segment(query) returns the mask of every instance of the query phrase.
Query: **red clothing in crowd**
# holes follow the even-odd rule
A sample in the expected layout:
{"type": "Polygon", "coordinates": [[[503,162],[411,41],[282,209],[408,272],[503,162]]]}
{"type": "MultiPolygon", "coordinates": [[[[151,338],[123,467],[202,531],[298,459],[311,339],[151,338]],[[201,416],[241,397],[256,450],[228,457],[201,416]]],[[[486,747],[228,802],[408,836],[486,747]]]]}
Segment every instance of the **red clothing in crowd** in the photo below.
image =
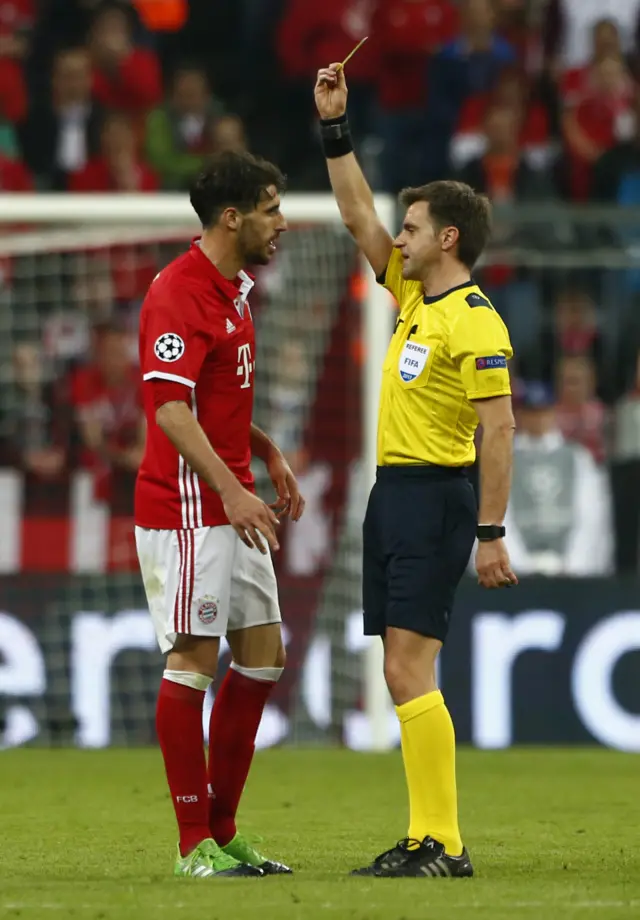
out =
{"type": "Polygon", "coordinates": [[[35,16],[34,5],[33,0],[0,0],[0,36],[12,35],[31,28],[34,24],[35,16]]]}
{"type": "MultiPolygon", "coordinates": [[[[635,86],[631,80],[625,81],[617,95],[605,95],[596,91],[592,86],[589,69],[569,71],[563,84],[563,91],[566,95],[566,107],[573,110],[578,125],[583,132],[604,153],[618,142],[629,139],[633,132],[633,119],[635,86]]],[[[571,197],[577,201],[584,201],[589,197],[593,164],[582,157],[574,150],[569,149],[571,197]]]]}
{"type": "Polygon", "coordinates": [[[426,101],[427,60],[429,55],[454,38],[459,29],[459,12],[450,0],[387,0],[378,6],[373,21],[373,31],[380,57],[378,77],[378,99],[383,108],[393,110],[422,107],[426,101]]]}
{"type": "MultiPolygon", "coordinates": [[[[77,370],[72,380],[71,391],[71,401],[80,419],[98,423],[103,435],[105,448],[114,451],[130,448],[137,443],[143,417],[141,383],[138,368],[132,365],[128,374],[119,386],[108,386],[98,366],[88,365],[77,370]]],[[[96,473],[95,490],[96,499],[106,501],[110,499],[112,474],[111,464],[98,452],[83,448],[80,460],[82,466],[96,473]]]]}
{"type": "Polygon", "coordinates": [[[157,57],[152,51],[141,48],[135,48],[120,64],[116,73],[108,74],[96,68],[93,74],[93,93],[96,101],[106,109],[114,109],[134,113],[145,112],[159,103],[162,97],[162,80],[160,67],[157,57]]]}
{"type": "Polygon", "coordinates": [[[27,94],[23,72],[21,65],[12,58],[0,58],[0,118],[10,122],[17,123],[23,121],[27,113],[27,94]]]}
{"type": "Polygon", "coordinates": [[[593,351],[595,344],[599,337],[598,327],[594,324],[589,324],[579,327],[572,327],[559,330],[558,335],[561,353],[565,355],[588,355],[593,351]]]}
{"type": "Polygon", "coordinates": [[[9,192],[29,192],[33,191],[33,183],[32,178],[24,164],[18,160],[13,160],[0,152],[0,191],[9,192]]]}
{"type": "MultiPolygon", "coordinates": [[[[69,182],[69,191],[79,193],[124,191],[117,186],[107,161],[99,157],[92,160],[80,171],[71,175],[69,182]]],[[[158,190],[159,186],[158,180],[155,174],[146,164],[139,162],[136,166],[136,175],[137,181],[136,188],[131,191],[146,192],[153,192],[158,190]]]]}
{"type": "MultiPolygon", "coordinates": [[[[527,107],[520,135],[520,144],[522,148],[546,146],[550,140],[549,118],[546,108],[540,102],[534,102],[527,107]]],[[[468,98],[462,108],[456,134],[460,135],[479,134],[483,133],[483,126],[485,115],[492,100],[491,94],[478,94],[468,98]]]]}
{"type": "MultiPolygon", "coordinates": [[[[0,118],[12,122],[20,122],[26,117],[27,109],[27,94],[23,70],[20,61],[10,56],[0,56],[0,118]]],[[[0,38],[6,38],[20,33],[32,27],[34,20],[34,10],[32,0],[0,0],[0,38]]]]}
{"type": "MultiPolygon", "coordinates": [[[[105,380],[99,367],[90,364],[75,371],[72,383],[72,402],[81,416],[99,423],[104,436],[105,444],[112,449],[124,449],[136,443],[142,416],[142,396],[139,369],[132,363],[130,370],[120,385],[111,387],[105,380]]],[[[85,450],[84,465],[91,465],[96,461],[92,451],[85,450]]]]}
{"type": "Polygon", "coordinates": [[[572,68],[564,72],[559,83],[559,89],[561,100],[563,105],[572,107],[579,103],[589,90],[591,66],[584,66],[586,67],[572,68]]]}
{"type": "MultiPolygon", "coordinates": [[[[306,79],[320,68],[334,62],[342,61],[353,48],[363,37],[371,34],[375,0],[321,0],[314,2],[307,0],[292,0],[279,28],[277,43],[279,57],[286,76],[291,79],[306,79]]],[[[348,64],[348,76],[351,81],[374,82],[378,76],[378,61],[373,36],[358,52],[348,64]]]]}
{"type": "Polygon", "coordinates": [[[605,438],[606,408],[598,399],[593,399],[580,405],[566,405],[560,402],[556,407],[556,413],[559,427],[566,439],[580,444],[590,451],[595,461],[599,464],[603,463],[606,455],[605,438]]]}

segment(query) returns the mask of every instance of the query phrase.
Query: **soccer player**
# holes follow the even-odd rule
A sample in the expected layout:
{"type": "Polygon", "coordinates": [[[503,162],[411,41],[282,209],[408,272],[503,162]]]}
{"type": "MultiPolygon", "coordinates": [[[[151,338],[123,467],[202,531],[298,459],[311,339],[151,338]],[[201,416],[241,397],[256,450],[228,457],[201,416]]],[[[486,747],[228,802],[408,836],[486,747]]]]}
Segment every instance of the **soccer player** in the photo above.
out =
{"type": "Polygon", "coordinates": [[[365,634],[382,636],[386,681],[400,722],[402,751],[409,796],[410,823],[407,837],[354,874],[397,877],[472,876],[473,868],[458,827],[454,728],[436,681],[436,660],[447,635],[455,590],[467,564],[476,536],[479,542],[476,565],[480,583],[489,588],[517,584],[504,543],[504,519],[510,487],[513,422],[507,361],[513,355],[507,330],[492,305],[471,279],[471,272],[490,234],[490,204],[466,185],[445,181],[405,190],[400,197],[406,212],[401,232],[394,241],[376,215],[373,197],[354,154],[346,112],[347,90],[343,67],[335,64],[319,71],[314,95],[321,120],[321,136],[332,186],[345,224],[383,284],[398,300],[399,314],[383,368],[378,429],[378,469],[364,521],[363,590],[365,634]],[[474,435],[479,420],[484,430],[481,458],[481,499],[479,522],[474,494],[464,470],[475,460],[474,435]]]}
{"type": "Polygon", "coordinates": [[[275,576],[269,549],[277,550],[278,514],[289,513],[296,522],[305,507],[292,471],[278,448],[252,421],[255,357],[254,328],[248,299],[254,283],[245,266],[269,263],[287,226],[279,205],[285,181],[276,166],[245,153],[222,153],[213,158],[191,187],[191,203],[203,226],[202,237],[155,277],[144,302],[140,322],[140,352],[147,431],[146,449],[137,480],[135,503],[136,541],[143,581],[160,648],[168,655],[157,704],[157,732],[180,834],[175,874],[200,878],[287,873],[292,870],[263,856],[236,830],[235,815],[253,757],[256,733],[270,692],[281,675],[285,659],[275,576]],[[217,692],[211,716],[208,767],[203,748],[203,705],[206,692],[216,674],[220,637],[226,635],[233,655],[232,665],[217,692]],[[250,463],[253,455],[263,460],[278,495],[271,507],[256,497],[250,463]]]}

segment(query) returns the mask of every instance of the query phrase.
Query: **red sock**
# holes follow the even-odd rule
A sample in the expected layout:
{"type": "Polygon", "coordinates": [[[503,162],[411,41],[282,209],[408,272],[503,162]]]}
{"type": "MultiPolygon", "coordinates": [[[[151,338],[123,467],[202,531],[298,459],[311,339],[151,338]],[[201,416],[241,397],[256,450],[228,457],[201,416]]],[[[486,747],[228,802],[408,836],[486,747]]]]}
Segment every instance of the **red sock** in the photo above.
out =
{"type": "Polygon", "coordinates": [[[232,840],[236,833],[235,817],[254,754],[256,736],[266,701],[275,684],[271,681],[262,681],[250,679],[230,667],[216,695],[210,722],[209,759],[209,781],[213,794],[210,801],[209,820],[211,834],[219,846],[224,846],[232,840]]]}
{"type": "Polygon", "coordinates": [[[180,833],[180,847],[183,857],[203,840],[210,837],[209,822],[209,804],[207,788],[207,777],[202,722],[204,692],[164,679],[161,683],[157,706],[156,721],[157,734],[164,759],[166,773],[180,833]]]}

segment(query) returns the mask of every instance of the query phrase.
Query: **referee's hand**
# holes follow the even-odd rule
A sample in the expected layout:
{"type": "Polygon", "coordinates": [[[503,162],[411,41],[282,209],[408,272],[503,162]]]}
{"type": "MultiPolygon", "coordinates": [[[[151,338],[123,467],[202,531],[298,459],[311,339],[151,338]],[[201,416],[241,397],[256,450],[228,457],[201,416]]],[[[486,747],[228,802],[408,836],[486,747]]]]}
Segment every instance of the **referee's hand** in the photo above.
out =
{"type": "Polygon", "coordinates": [[[513,586],[518,584],[518,579],[512,570],[504,540],[499,539],[488,542],[479,542],[475,562],[479,585],[489,589],[513,586]]]}
{"type": "Polygon", "coordinates": [[[321,118],[326,119],[338,118],[346,112],[348,91],[343,67],[339,64],[333,63],[328,68],[323,68],[318,71],[314,94],[317,109],[321,118]]]}

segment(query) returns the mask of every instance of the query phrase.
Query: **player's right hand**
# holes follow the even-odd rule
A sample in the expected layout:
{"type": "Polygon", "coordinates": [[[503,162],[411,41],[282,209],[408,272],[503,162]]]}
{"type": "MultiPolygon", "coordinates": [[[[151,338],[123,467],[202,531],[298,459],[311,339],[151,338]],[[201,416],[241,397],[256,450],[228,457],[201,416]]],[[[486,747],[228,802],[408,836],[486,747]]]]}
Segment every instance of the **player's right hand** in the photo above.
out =
{"type": "Polygon", "coordinates": [[[267,504],[243,487],[239,486],[230,495],[222,497],[224,509],[230,523],[242,541],[250,548],[257,548],[263,555],[268,553],[267,547],[263,541],[263,536],[273,551],[277,551],[279,547],[276,532],[279,522],[275,513],[269,508],[267,504]]]}
{"type": "Polygon", "coordinates": [[[319,69],[314,92],[316,106],[321,118],[326,119],[338,118],[346,112],[348,91],[344,71],[341,65],[333,62],[328,68],[319,69]]]}

